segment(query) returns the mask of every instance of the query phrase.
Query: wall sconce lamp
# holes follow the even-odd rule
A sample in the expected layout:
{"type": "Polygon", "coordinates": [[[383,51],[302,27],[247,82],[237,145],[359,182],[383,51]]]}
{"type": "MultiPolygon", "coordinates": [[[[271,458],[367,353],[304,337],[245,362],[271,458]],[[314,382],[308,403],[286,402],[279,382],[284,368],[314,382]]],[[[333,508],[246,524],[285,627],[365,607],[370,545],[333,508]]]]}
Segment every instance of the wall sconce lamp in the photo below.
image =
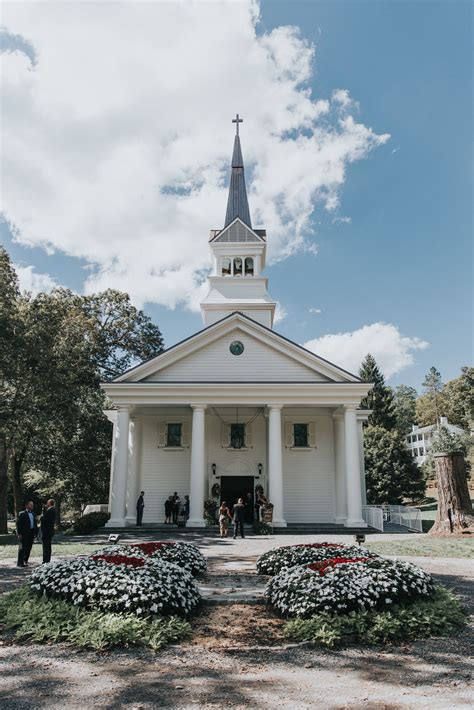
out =
{"type": "Polygon", "coordinates": [[[212,473],[215,477],[216,473],[217,467],[215,463],[212,463],[211,467],[212,469],[212,473]]]}
{"type": "Polygon", "coordinates": [[[258,465],[258,475],[260,476],[262,475],[263,467],[263,466],[260,462],[258,465]]]}

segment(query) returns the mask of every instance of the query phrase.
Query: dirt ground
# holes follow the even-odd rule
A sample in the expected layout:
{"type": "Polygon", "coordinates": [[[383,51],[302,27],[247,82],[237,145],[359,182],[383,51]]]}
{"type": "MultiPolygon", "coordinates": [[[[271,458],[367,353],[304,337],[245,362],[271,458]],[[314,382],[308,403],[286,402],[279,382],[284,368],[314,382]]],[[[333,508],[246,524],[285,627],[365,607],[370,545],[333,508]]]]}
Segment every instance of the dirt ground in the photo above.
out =
{"type": "MultiPolygon", "coordinates": [[[[193,619],[193,637],[156,654],[143,648],[102,653],[82,652],[64,645],[41,646],[36,644],[21,645],[7,640],[0,645],[0,708],[7,710],[46,708],[97,709],[211,708],[300,709],[318,708],[339,709],[451,708],[464,710],[474,704],[471,682],[474,636],[470,626],[453,638],[438,638],[394,647],[372,648],[356,647],[324,652],[311,646],[289,644],[282,636],[282,621],[262,603],[234,603],[232,597],[228,604],[209,603],[202,614],[193,619]]],[[[254,556],[249,548],[232,547],[227,555],[216,557],[207,549],[211,573],[205,584],[238,592],[240,583],[246,588],[252,583],[254,556]]],[[[465,559],[415,558],[415,562],[434,574],[438,580],[456,590],[473,612],[473,562],[465,559]]],[[[5,590],[23,582],[25,572],[3,563],[0,567],[1,587],[5,590]]]]}

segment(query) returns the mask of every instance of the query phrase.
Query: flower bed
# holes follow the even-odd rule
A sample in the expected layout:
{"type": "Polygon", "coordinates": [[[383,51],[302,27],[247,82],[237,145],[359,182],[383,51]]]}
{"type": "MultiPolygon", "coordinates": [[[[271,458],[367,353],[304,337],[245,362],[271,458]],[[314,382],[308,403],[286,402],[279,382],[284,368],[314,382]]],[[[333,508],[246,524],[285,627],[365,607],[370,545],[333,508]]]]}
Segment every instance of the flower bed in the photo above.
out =
{"type": "Polygon", "coordinates": [[[346,558],[334,559],[329,564],[301,565],[284,569],[267,583],[265,594],[269,601],[282,615],[306,618],[318,612],[334,612],[339,614],[354,611],[386,608],[398,603],[431,596],[434,591],[434,582],[429,574],[409,563],[376,558],[351,560],[346,558]]]}
{"type": "Polygon", "coordinates": [[[281,547],[273,549],[263,554],[257,561],[257,570],[258,574],[273,575],[279,573],[282,569],[290,568],[295,566],[318,562],[333,558],[338,558],[342,557],[349,558],[373,558],[377,556],[368,550],[354,545],[350,546],[332,543],[315,543],[311,544],[303,544],[281,547]]]}
{"type": "Polygon", "coordinates": [[[125,557],[141,557],[144,559],[155,559],[168,561],[190,572],[194,577],[205,573],[207,569],[206,561],[203,555],[195,545],[185,542],[163,541],[165,542],[151,542],[132,544],[123,544],[108,546],[100,550],[95,554],[104,555],[119,555],[125,557]]]}
{"type": "Polygon", "coordinates": [[[200,600],[200,594],[190,573],[174,564],[155,558],[139,558],[124,554],[118,555],[117,551],[107,553],[102,552],[91,557],[82,557],[55,561],[36,568],[30,578],[30,587],[33,591],[50,597],[63,599],[74,605],[101,611],[133,613],[139,616],[154,614],[165,615],[175,614],[186,616],[196,607],[200,600]],[[120,561],[114,563],[114,558],[120,561]]]}

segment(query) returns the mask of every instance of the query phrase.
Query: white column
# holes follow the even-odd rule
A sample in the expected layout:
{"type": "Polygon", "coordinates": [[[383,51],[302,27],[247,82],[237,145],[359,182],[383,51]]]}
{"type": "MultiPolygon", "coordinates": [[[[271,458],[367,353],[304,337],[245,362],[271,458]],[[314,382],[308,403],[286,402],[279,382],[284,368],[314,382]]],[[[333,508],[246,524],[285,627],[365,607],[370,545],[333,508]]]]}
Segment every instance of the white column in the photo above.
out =
{"type": "Polygon", "coordinates": [[[112,460],[113,470],[111,474],[112,487],[110,499],[110,512],[111,516],[106,525],[108,527],[121,527],[125,526],[125,513],[127,482],[128,458],[129,426],[129,412],[127,408],[118,409],[116,423],[114,427],[114,434],[112,460]]]}
{"type": "Polygon", "coordinates": [[[361,479],[361,486],[362,506],[367,504],[366,488],[365,471],[364,442],[363,427],[363,421],[358,419],[358,428],[359,450],[360,473],[361,479]]]}
{"type": "Polygon", "coordinates": [[[128,461],[127,496],[126,501],[126,525],[136,525],[136,503],[138,496],[140,458],[141,438],[141,421],[133,420],[130,421],[129,432],[128,461]]]}
{"type": "Polygon", "coordinates": [[[334,455],[335,459],[335,492],[336,496],[335,513],[335,523],[340,524],[345,523],[347,516],[347,493],[345,469],[345,448],[344,425],[344,418],[342,413],[333,414],[334,455]]]}
{"type": "Polygon", "coordinates": [[[346,477],[347,497],[347,512],[348,516],[345,525],[348,527],[365,527],[366,525],[362,516],[362,502],[360,476],[359,441],[356,409],[355,405],[345,405],[344,410],[345,446],[346,477]]]}
{"type": "Polygon", "coordinates": [[[205,474],[205,413],[206,405],[191,405],[193,410],[192,427],[191,456],[190,504],[190,516],[187,522],[187,527],[205,527],[204,514],[204,496],[205,474]]]}
{"type": "Polygon", "coordinates": [[[274,507],[273,510],[273,523],[275,527],[286,527],[286,522],[284,518],[283,505],[283,480],[282,457],[282,428],[281,415],[282,405],[269,405],[269,455],[268,459],[269,463],[269,498],[274,507]]]}

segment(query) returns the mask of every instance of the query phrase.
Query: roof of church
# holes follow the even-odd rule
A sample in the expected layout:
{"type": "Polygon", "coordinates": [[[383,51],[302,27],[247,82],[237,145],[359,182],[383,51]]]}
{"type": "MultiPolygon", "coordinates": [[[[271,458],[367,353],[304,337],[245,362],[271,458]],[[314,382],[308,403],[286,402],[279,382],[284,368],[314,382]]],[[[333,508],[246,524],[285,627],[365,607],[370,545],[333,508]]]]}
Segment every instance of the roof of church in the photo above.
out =
{"type": "Polygon", "coordinates": [[[241,148],[239,135],[236,133],[234,141],[234,146],[232,160],[232,166],[227,207],[224,228],[231,224],[237,216],[247,225],[252,228],[248,201],[245,182],[243,158],[241,148]]]}
{"type": "MultiPolygon", "coordinates": [[[[217,321],[176,343],[157,354],[130,368],[120,375],[110,380],[111,383],[121,383],[124,377],[128,375],[133,371],[154,360],[159,358],[185,343],[198,337],[207,331],[216,327],[223,322],[232,318],[237,315],[253,324],[259,328],[264,330],[304,352],[308,354],[313,358],[329,365],[340,372],[353,378],[352,384],[359,384],[363,382],[360,377],[329,361],[288,338],[256,321],[246,314],[238,311],[233,311],[217,321]]],[[[351,384],[346,383],[332,382],[332,384],[351,384]]]]}

